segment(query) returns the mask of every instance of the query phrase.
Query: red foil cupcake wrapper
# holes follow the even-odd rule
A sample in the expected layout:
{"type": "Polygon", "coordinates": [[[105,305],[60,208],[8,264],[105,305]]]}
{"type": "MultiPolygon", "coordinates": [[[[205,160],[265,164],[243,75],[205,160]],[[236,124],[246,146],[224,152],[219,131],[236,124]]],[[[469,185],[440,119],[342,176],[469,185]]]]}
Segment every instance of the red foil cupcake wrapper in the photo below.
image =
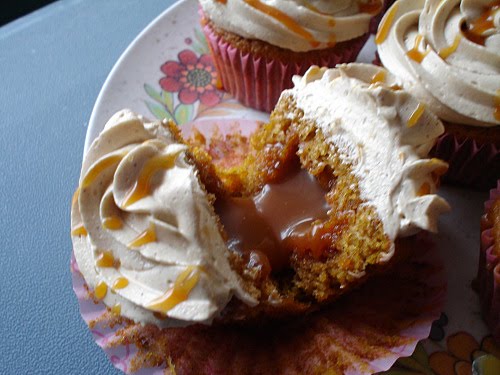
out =
{"type": "Polygon", "coordinates": [[[480,143],[471,138],[461,139],[450,133],[444,133],[438,140],[430,154],[434,157],[439,158],[449,163],[449,168],[447,173],[442,177],[442,181],[446,183],[455,184],[466,186],[481,190],[487,190],[493,188],[500,177],[500,149],[492,143],[480,143]]]}
{"type": "Polygon", "coordinates": [[[203,30],[211,49],[215,64],[224,89],[230,93],[245,106],[266,112],[271,112],[277,102],[282,91],[293,86],[292,77],[297,74],[304,74],[310,66],[315,65],[333,67],[337,64],[351,62],[355,60],[368,38],[369,34],[348,42],[339,43],[329,57],[320,60],[314,59],[306,59],[300,63],[279,61],[255,56],[251,54],[242,52],[225,41],[213,31],[209,24],[204,24],[203,30]]]}
{"type": "Polygon", "coordinates": [[[286,374],[292,375],[341,373],[362,375],[388,370],[398,358],[411,355],[418,341],[428,336],[433,321],[437,319],[442,308],[446,289],[443,266],[430,241],[422,236],[415,239],[412,258],[401,264],[385,276],[374,277],[362,287],[347,295],[330,307],[300,318],[277,322],[273,325],[252,327],[216,326],[192,326],[184,328],[159,329],[151,325],[143,326],[129,322],[115,322],[103,304],[95,302],[90,296],[73,257],[72,262],[73,283],[80,305],[82,317],[89,324],[96,343],[104,349],[114,366],[127,373],[138,370],[137,374],[216,375],[239,374],[243,375],[286,374]]]}
{"type": "MultiPolygon", "coordinates": [[[[481,301],[481,305],[483,317],[490,329],[496,341],[500,343],[500,261],[499,257],[493,254],[494,238],[492,234],[492,227],[482,229],[481,236],[479,264],[477,280],[477,286],[481,301]]],[[[490,195],[490,199],[484,204],[487,212],[495,200],[500,199],[500,179],[496,188],[491,190],[490,195]]]]}

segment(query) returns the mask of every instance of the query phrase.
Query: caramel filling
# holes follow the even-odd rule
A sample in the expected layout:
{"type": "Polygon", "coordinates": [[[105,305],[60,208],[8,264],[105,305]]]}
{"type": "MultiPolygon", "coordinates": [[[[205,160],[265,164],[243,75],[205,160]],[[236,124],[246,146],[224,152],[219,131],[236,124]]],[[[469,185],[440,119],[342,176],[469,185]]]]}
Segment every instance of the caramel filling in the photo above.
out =
{"type": "Polygon", "coordinates": [[[325,199],[325,192],[313,176],[303,170],[294,170],[282,181],[264,186],[260,193],[252,197],[246,198],[231,198],[219,199],[216,204],[216,210],[219,216],[228,236],[227,244],[230,249],[248,256],[251,260],[259,257],[259,262],[270,264],[272,271],[279,271],[288,268],[291,254],[296,244],[313,237],[319,223],[327,219],[329,207],[325,199]]]}

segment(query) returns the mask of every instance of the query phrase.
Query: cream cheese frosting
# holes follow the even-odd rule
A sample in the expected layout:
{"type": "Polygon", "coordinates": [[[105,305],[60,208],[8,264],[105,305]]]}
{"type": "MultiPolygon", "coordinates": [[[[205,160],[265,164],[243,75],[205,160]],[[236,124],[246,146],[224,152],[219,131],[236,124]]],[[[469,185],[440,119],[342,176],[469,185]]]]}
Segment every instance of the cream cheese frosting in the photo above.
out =
{"type": "MultiPolygon", "coordinates": [[[[439,159],[426,158],[436,139],[444,130],[442,123],[415,98],[398,87],[399,81],[382,68],[364,64],[347,64],[331,69],[311,67],[303,77],[294,77],[294,88],[283,92],[285,96],[290,95],[303,113],[304,119],[312,120],[346,163],[350,165],[359,182],[361,197],[368,204],[374,206],[389,238],[393,241],[397,238],[411,235],[422,229],[436,232],[438,216],[450,208],[444,199],[435,194],[436,188],[435,176],[446,172],[447,164],[439,159]]],[[[389,259],[395,250],[393,246],[382,261],[389,259]]]]}
{"type": "Polygon", "coordinates": [[[354,39],[367,33],[371,18],[382,10],[383,0],[342,0],[338,1],[322,0],[199,0],[205,15],[218,27],[248,39],[257,39],[279,47],[294,51],[301,52],[332,47],[335,43],[354,39]]]}
{"type": "Polygon", "coordinates": [[[210,323],[234,296],[251,305],[257,303],[242,287],[238,276],[231,268],[227,258],[228,250],[220,233],[213,209],[199,181],[196,168],[188,160],[185,145],[177,143],[163,122],[149,122],[127,110],[119,112],[111,118],[100,135],[92,144],[83,161],[79,188],[75,194],[72,210],[72,237],[76,261],[87,283],[107,306],[119,310],[121,315],[141,323],[153,323],[159,326],[179,326],[195,323],[210,323]]]}
{"type": "Polygon", "coordinates": [[[404,87],[424,102],[442,119],[450,122],[474,126],[491,127],[500,125],[500,1],[482,0],[398,0],[385,15],[380,25],[376,40],[381,61],[385,67],[404,81],[404,87]]]}

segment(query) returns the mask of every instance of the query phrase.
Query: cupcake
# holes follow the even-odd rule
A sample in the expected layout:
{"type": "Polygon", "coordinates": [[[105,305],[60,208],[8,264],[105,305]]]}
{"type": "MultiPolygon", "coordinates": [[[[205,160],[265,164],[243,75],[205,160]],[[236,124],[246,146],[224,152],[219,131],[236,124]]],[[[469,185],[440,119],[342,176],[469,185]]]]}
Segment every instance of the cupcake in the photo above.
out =
{"type": "Polygon", "coordinates": [[[403,86],[443,120],[446,131],[433,150],[433,155],[449,162],[449,171],[444,177],[445,181],[483,189],[493,187],[500,175],[500,41],[499,2],[487,0],[481,1],[425,0],[427,1],[399,0],[394,3],[381,22],[376,38],[381,62],[385,67],[404,81],[403,86]]]}
{"type": "MultiPolygon", "coordinates": [[[[100,346],[127,348],[111,356],[127,372],[146,367],[164,366],[166,372],[179,374],[282,373],[293,374],[339,372],[367,374],[388,369],[400,355],[410,355],[417,341],[429,333],[430,325],[440,310],[444,284],[435,278],[443,268],[428,259],[433,249],[417,235],[422,230],[436,231],[438,216],[449,209],[447,202],[435,194],[437,177],[446,170],[446,163],[426,156],[444,127],[435,115],[424,109],[418,116],[412,115],[420,103],[398,87],[398,82],[384,69],[369,65],[353,64],[331,69],[311,67],[304,76],[294,78],[295,88],[284,91],[268,123],[258,128],[245,143],[245,153],[233,152],[230,162],[220,162],[219,141],[206,148],[201,133],[194,140],[184,139],[173,123],[151,122],[125,109],[112,117],[84,157],[79,187],[73,199],[71,220],[76,272],[81,272],[86,284],[74,287],[81,300],[87,299],[108,308],[101,313],[84,306],[82,313],[94,332],[103,327],[100,346]],[[137,347],[130,361],[129,344],[137,347]]],[[[243,145],[244,138],[232,137],[231,145],[243,145]]]]}
{"type": "Polygon", "coordinates": [[[383,7],[383,0],[352,1],[306,0],[283,1],[269,0],[229,0],[225,1],[209,0],[200,0],[202,27],[208,41],[223,88],[247,106],[270,113],[283,90],[292,87],[291,77],[296,74],[302,74],[312,65],[333,67],[337,64],[354,61],[368,38],[371,19],[381,12],[383,7]]]}
{"type": "Polygon", "coordinates": [[[481,221],[481,240],[479,266],[476,286],[480,295],[483,316],[491,331],[496,340],[500,342],[500,267],[499,263],[500,255],[500,181],[498,181],[496,189],[491,189],[490,198],[485,205],[486,212],[481,221]]]}
{"type": "Polygon", "coordinates": [[[407,93],[391,88],[396,82],[383,69],[366,65],[348,65],[330,70],[313,67],[301,78],[296,79],[294,88],[283,93],[270,121],[250,137],[248,155],[237,165],[214,164],[211,155],[197,145],[189,147],[174,125],[162,122],[150,123],[126,110],[116,114],[90,148],[83,163],[80,184],[72,206],[72,233],[76,262],[95,297],[133,321],[164,327],[269,319],[308,312],[334,300],[389,267],[412,251],[415,234],[422,230],[436,231],[438,216],[449,209],[447,203],[436,194],[436,176],[446,171],[446,164],[437,159],[427,159],[427,153],[443,130],[440,121],[425,109],[417,119],[412,113],[421,104],[407,93]]]}

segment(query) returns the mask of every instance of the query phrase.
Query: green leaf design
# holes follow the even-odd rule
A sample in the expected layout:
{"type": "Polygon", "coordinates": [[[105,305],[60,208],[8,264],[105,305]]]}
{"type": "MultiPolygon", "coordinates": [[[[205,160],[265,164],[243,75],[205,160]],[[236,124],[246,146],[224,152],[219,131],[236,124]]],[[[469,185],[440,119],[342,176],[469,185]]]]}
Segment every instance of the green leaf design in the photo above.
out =
{"type": "Polygon", "coordinates": [[[152,114],[158,119],[171,119],[175,120],[173,117],[170,112],[168,112],[164,106],[160,104],[146,101],[145,103],[152,114]]]}
{"type": "Polygon", "coordinates": [[[162,94],[156,91],[153,87],[148,84],[144,84],[144,88],[146,92],[151,98],[160,103],[163,103],[162,94]]]}
{"type": "Polygon", "coordinates": [[[173,93],[162,90],[161,96],[162,100],[161,101],[166,107],[171,114],[174,110],[174,98],[173,93]]]}
{"type": "Polygon", "coordinates": [[[194,44],[193,43],[192,48],[198,55],[202,55],[206,53],[204,51],[198,44],[194,44]]]}
{"type": "Polygon", "coordinates": [[[191,105],[179,104],[176,108],[174,113],[174,117],[176,122],[178,125],[182,125],[189,122],[191,119],[193,111],[193,105],[191,105]]]}
{"type": "Polygon", "coordinates": [[[199,48],[201,52],[200,54],[205,54],[209,53],[209,50],[208,43],[204,35],[199,28],[195,28],[194,31],[195,38],[197,43],[195,43],[199,48]]]}

